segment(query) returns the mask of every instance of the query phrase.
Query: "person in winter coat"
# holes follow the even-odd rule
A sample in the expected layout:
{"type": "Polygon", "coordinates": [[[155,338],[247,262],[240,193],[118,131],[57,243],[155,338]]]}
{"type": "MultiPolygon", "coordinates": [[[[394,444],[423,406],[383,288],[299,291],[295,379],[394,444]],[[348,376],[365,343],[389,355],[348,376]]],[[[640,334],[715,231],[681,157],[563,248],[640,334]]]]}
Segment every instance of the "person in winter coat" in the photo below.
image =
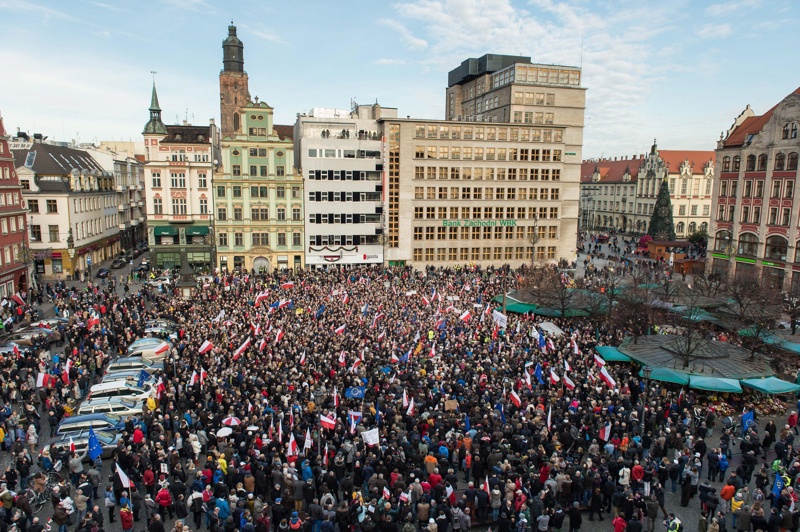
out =
{"type": "Polygon", "coordinates": [[[107,486],[105,494],[105,500],[104,502],[105,506],[108,510],[109,519],[109,523],[115,523],[115,516],[116,498],[113,491],[111,486],[107,486]]]}
{"type": "Polygon", "coordinates": [[[496,486],[491,492],[491,497],[490,504],[492,511],[492,521],[496,522],[499,516],[499,512],[502,502],[502,496],[500,491],[496,486]]]}
{"type": "Polygon", "coordinates": [[[67,523],[68,519],[68,512],[63,503],[59,503],[54,510],[53,521],[58,527],[58,532],[68,532],[68,527],[67,523]]]}
{"type": "Polygon", "coordinates": [[[594,514],[596,513],[600,521],[603,521],[604,519],[602,515],[603,497],[602,493],[599,487],[594,490],[594,492],[591,497],[590,504],[590,510],[589,521],[594,521],[594,514]]]}
{"type": "Polygon", "coordinates": [[[163,486],[158,492],[155,498],[155,501],[158,505],[158,511],[161,516],[162,521],[166,521],[167,513],[172,520],[174,514],[172,502],[173,503],[172,496],[166,486],[163,486]]]}
{"type": "Polygon", "coordinates": [[[174,507],[175,515],[179,522],[183,525],[185,524],[185,520],[188,515],[189,511],[183,494],[181,492],[178,496],[174,503],[174,507]]]}
{"type": "Polygon", "coordinates": [[[132,511],[126,506],[120,508],[119,516],[121,525],[123,532],[130,532],[133,528],[134,524],[132,511]]]}
{"type": "Polygon", "coordinates": [[[581,527],[582,521],[582,516],[579,507],[579,502],[575,501],[569,511],[570,532],[579,531],[581,527]]]}

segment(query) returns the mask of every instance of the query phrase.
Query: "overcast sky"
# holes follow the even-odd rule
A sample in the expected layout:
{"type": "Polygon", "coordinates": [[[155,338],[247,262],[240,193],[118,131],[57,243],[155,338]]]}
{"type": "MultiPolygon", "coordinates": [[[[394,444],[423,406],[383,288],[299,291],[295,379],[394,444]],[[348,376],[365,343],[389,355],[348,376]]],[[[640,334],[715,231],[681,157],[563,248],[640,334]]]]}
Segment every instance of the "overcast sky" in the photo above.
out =
{"type": "Polygon", "coordinates": [[[718,136],[749,103],[760,114],[800,86],[795,33],[800,17],[800,2],[793,0],[730,0],[726,2],[615,0],[418,0],[391,3],[380,0],[296,0],[291,2],[267,0],[151,0],[0,0],[0,108],[8,131],[39,132],[59,140],[137,140],[147,119],[153,70],[166,123],[183,119],[202,124],[219,114],[218,74],[222,66],[221,42],[232,19],[245,46],[245,68],[250,77],[250,92],[275,108],[276,123],[293,124],[296,114],[317,107],[349,108],[351,99],[363,104],[379,101],[383,106],[398,107],[401,116],[443,118],[447,73],[467,58],[492,53],[532,56],[533,62],[583,65],[582,85],[588,89],[584,157],[627,155],[644,152],[656,136],[662,149],[713,149],[718,136]]]}

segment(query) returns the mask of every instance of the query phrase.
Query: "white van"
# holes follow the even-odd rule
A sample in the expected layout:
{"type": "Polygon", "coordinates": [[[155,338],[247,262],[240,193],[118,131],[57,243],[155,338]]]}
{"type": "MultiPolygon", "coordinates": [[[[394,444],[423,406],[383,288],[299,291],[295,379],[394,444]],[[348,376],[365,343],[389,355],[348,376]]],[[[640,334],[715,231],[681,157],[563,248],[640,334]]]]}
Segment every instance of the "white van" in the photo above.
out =
{"type": "Polygon", "coordinates": [[[106,397],[117,397],[128,398],[136,402],[147,399],[153,394],[155,390],[152,384],[146,383],[141,387],[126,381],[111,381],[113,382],[102,383],[92,386],[86,399],[91,400],[106,397]]]}
{"type": "Polygon", "coordinates": [[[149,363],[163,363],[169,351],[169,349],[161,353],[156,352],[161,343],[153,345],[148,344],[128,353],[127,357],[140,357],[149,363]]]}

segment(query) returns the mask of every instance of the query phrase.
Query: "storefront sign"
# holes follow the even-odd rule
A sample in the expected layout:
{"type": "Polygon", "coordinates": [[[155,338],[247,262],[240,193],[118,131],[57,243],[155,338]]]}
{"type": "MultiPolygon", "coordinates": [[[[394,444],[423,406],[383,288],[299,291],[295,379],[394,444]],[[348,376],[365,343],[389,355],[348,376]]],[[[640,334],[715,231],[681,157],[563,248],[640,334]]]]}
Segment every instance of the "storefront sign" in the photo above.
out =
{"type": "Polygon", "coordinates": [[[442,227],[485,227],[506,226],[511,227],[517,225],[517,220],[513,219],[485,220],[480,219],[476,220],[442,220],[442,227]]]}

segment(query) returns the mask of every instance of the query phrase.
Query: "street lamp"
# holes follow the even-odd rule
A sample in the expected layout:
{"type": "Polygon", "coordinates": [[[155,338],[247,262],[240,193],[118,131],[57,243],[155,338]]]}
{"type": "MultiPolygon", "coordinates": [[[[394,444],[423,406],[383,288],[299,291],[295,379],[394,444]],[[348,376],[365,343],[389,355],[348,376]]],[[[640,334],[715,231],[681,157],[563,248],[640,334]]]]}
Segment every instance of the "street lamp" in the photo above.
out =
{"type": "Polygon", "coordinates": [[[73,229],[69,228],[67,240],[68,255],[69,255],[72,267],[73,278],[76,270],[74,261],[76,252],[74,244],[74,240],[72,230],[73,229]]]}
{"type": "Polygon", "coordinates": [[[652,368],[649,366],[644,366],[642,369],[642,376],[644,377],[645,381],[644,400],[641,419],[640,424],[640,436],[644,438],[645,419],[648,402],[649,381],[652,373],[652,368]]]}
{"type": "Polygon", "coordinates": [[[534,216],[533,221],[532,230],[527,240],[532,244],[532,258],[531,267],[533,270],[535,263],[535,259],[536,245],[539,240],[537,229],[538,221],[538,216],[534,216]]]}

